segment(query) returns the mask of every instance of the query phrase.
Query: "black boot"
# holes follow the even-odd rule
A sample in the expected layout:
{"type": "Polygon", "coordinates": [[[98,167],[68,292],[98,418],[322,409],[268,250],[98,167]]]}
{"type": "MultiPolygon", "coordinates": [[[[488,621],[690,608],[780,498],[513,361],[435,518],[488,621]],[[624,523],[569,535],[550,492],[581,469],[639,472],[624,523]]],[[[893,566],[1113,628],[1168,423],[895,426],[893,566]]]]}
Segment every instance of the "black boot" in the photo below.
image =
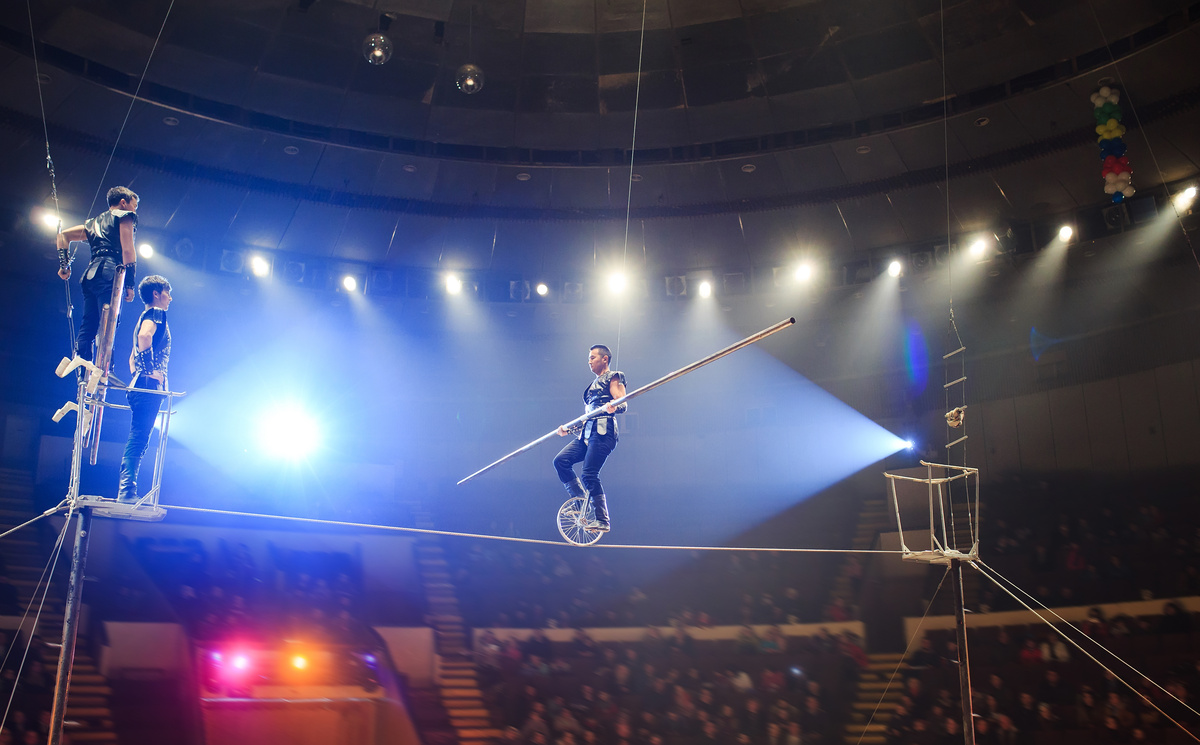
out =
{"type": "Polygon", "coordinates": [[[602,492],[591,496],[594,510],[595,520],[593,529],[603,532],[608,532],[611,528],[605,495],[602,492]]]}
{"type": "Polygon", "coordinates": [[[136,459],[126,459],[122,461],[117,501],[121,503],[134,503],[138,500],[137,485],[137,475],[140,469],[141,458],[136,459]]]}
{"type": "Polygon", "coordinates": [[[564,483],[564,486],[569,495],[573,498],[581,498],[586,499],[587,494],[579,478],[575,478],[574,480],[564,483]]]}

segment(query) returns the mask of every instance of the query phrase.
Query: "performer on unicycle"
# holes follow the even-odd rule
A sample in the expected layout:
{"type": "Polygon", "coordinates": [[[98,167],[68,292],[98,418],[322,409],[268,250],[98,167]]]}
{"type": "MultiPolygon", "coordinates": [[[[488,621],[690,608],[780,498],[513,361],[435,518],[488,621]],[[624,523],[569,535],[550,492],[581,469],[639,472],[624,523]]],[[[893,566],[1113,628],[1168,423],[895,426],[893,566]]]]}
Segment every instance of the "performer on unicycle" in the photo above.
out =
{"type": "MultiPolygon", "coordinates": [[[[577,438],[563,448],[553,461],[557,474],[572,498],[590,497],[594,508],[595,520],[588,528],[602,532],[610,531],[610,521],[604,492],[599,477],[599,472],[618,442],[617,426],[614,416],[600,416],[586,420],[577,438]],[[581,478],[576,476],[573,466],[579,462],[583,463],[581,478]]],[[[609,348],[603,345],[594,345],[589,349],[588,364],[596,378],[584,392],[583,398],[588,414],[601,408],[610,415],[624,412],[628,407],[624,404],[614,407],[611,402],[626,395],[625,376],[622,372],[609,370],[611,355],[609,348]]],[[[565,437],[572,432],[559,426],[558,434],[565,437]]]]}

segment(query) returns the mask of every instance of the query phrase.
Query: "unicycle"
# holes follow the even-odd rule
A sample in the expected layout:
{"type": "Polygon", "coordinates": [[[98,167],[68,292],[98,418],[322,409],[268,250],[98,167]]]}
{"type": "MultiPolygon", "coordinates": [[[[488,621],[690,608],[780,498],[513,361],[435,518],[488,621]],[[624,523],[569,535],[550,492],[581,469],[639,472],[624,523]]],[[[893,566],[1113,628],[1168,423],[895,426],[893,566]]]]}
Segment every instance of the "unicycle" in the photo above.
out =
{"type": "Polygon", "coordinates": [[[571,497],[563,503],[558,512],[557,523],[559,532],[566,541],[574,545],[583,547],[592,545],[599,541],[604,533],[599,530],[587,527],[595,521],[594,509],[590,497],[571,497]]]}

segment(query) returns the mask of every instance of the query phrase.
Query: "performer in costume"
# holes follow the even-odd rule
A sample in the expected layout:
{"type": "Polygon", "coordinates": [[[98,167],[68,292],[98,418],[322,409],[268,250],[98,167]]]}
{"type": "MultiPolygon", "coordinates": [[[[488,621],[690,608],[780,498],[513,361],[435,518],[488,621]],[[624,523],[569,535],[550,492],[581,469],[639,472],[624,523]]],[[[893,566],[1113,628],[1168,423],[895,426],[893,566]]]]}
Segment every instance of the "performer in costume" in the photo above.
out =
{"type": "Polygon", "coordinates": [[[134,296],[136,257],[134,244],[137,221],[138,195],[125,187],[117,186],[107,192],[109,209],[81,225],[64,230],[58,234],[57,245],[60,261],[58,275],[65,280],[70,278],[70,267],[67,261],[67,249],[70,242],[87,239],[92,257],[81,281],[84,300],[83,314],[76,340],[76,355],[90,362],[93,358],[93,345],[101,320],[101,309],[110,301],[117,265],[127,266],[124,279],[125,301],[132,302],[134,296]]]}
{"type": "MultiPolygon", "coordinates": [[[[602,531],[610,531],[610,521],[604,492],[599,477],[599,472],[618,442],[617,421],[611,416],[599,416],[585,422],[579,436],[561,450],[553,462],[560,479],[571,497],[590,496],[595,510],[595,522],[589,527],[602,531]],[[581,478],[575,475],[574,464],[583,462],[581,478]]],[[[611,402],[626,395],[625,376],[622,372],[609,370],[611,355],[609,348],[603,345],[594,345],[589,349],[588,364],[596,378],[583,394],[586,411],[591,412],[601,408],[609,414],[623,413],[627,408],[626,404],[614,407],[611,402]]],[[[561,437],[571,433],[561,426],[557,432],[561,437]]]]}
{"type": "MultiPolygon", "coordinates": [[[[163,276],[151,275],[143,279],[138,287],[138,293],[146,306],[138,320],[129,362],[130,371],[134,376],[130,388],[166,390],[168,364],[171,348],[171,337],[166,316],[172,297],[170,284],[163,276]]],[[[135,502],[137,498],[137,478],[141,463],[147,449],[151,432],[160,409],[162,397],[152,393],[131,391],[127,394],[132,416],[130,432],[122,458],[118,495],[118,502],[135,502]]]]}

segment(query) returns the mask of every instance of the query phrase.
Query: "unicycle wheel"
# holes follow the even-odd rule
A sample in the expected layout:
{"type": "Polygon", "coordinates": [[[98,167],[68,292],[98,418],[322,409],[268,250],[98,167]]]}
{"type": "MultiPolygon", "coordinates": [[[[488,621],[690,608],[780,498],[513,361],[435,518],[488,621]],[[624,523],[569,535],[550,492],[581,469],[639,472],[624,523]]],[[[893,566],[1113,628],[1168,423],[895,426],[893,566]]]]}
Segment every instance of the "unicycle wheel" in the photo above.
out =
{"type": "Polygon", "coordinates": [[[590,499],[583,497],[572,497],[565,501],[558,511],[557,523],[559,532],[566,541],[577,546],[590,546],[599,541],[603,534],[601,531],[587,527],[594,521],[594,512],[590,499]]]}

